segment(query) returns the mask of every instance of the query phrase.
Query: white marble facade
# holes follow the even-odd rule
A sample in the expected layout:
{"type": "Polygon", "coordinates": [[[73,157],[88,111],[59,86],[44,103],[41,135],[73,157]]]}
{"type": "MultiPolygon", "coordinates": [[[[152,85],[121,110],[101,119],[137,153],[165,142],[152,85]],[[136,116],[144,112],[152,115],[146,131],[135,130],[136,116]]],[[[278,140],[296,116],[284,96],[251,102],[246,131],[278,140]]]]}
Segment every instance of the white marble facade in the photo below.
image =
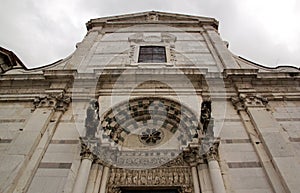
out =
{"type": "Polygon", "coordinates": [[[73,193],[96,193],[159,190],[174,192],[207,193],[277,193],[300,192],[299,184],[300,172],[300,91],[299,86],[300,70],[294,67],[267,68],[248,61],[231,53],[218,33],[218,21],[210,18],[152,11],[147,12],[93,19],[87,23],[87,34],[71,56],[51,65],[35,69],[28,69],[8,50],[0,48],[0,193],[73,193]],[[138,63],[140,46],[161,46],[165,48],[167,62],[147,63],[138,63]],[[201,103],[211,100],[211,124],[206,127],[200,118],[205,113],[201,111],[201,103]],[[88,109],[94,117],[89,116],[88,109]]]}

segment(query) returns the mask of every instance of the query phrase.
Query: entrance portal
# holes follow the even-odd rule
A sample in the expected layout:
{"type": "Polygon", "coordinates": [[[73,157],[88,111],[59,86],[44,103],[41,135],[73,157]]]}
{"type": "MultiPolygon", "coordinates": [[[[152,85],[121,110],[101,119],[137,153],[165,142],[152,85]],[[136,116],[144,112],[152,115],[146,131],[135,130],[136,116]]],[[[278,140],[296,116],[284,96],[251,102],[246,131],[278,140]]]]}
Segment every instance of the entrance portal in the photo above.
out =
{"type": "Polygon", "coordinates": [[[122,190],[122,193],[179,193],[178,190],[174,189],[154,189],[150,190],[146,189],[142,189],[140,190],[122,190]]]}

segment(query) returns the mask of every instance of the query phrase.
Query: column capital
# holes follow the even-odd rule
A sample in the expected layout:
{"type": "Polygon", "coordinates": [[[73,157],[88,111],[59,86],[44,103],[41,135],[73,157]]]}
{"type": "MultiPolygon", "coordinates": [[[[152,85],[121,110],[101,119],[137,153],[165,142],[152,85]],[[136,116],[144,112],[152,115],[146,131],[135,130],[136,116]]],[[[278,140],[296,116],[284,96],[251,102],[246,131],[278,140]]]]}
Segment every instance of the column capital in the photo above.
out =
{"type": "Polygon", "coordinates": [[[208,162],[213,160],[217,160],[218,154],[217,148],[213,147],[212,146],[206,154],[206,158],[208,162]]]}
{"type": "Polygon", "coordinates": [[[232,103],[238,111],[245,110],[250,107],[266,107],[266,106],[268,102],[267,98],[264,97],[258,94],[247,94],[241,93],[237,96],[233,97],[231,97],[231,101],[232,103]]]}
{"type": "Polygon", "coordinates": [[[53,95],[39,96],[34,99],[33,104],[34,106],[32,110],[36,109],[37,108],[52,108],[57,111],[61,111],[65,112],[67,110],[68,106],[71,101],[71,97],[67,96],[63,93],[61,93],[57,95],[53,95]]]}
{"type": "Polygon", "coordinates": [[[205,159],[207,160],[205,161],[217,160],[218,158],[218,153],[219,141],[220,143],[219,139],[203,139],[202,142],[202,154],[204,158],[205,159]]]}
{"type": "Polygon", "coordinates": [[[202,156],[200,154],[200,145],[197,143],[190,143],[187,148],[186,147],[183,151],[183,155],[184,161],[190,165],[191,166],[195,166],[203,162],[202,156]]]}
{"type": "Polygon", "coordinates": [[[82,139],[80,139],[81,143],[81,151],[80,155],[82,160],[84,159],[88,159],[92,161],[92,163],[95,159],[96,161],[96,157],[89,148],[86,143],[83,142],[82,139]]]}

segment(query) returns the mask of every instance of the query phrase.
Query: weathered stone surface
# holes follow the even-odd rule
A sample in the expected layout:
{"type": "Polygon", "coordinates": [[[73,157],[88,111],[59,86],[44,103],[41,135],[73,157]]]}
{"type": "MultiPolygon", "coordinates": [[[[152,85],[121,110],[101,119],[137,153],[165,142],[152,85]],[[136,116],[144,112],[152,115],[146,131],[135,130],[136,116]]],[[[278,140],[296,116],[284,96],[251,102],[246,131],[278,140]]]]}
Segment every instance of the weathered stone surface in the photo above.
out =
{"type": "Polygon", "coordinates": [[[274,157],[273,160],[275,166],[280,172],[282,179],[286,184],[291,192],[298,192],[299,190],[299,177],[300,169],[299,162],[295,160],[295,157],[274,157]]]}
{"type": "Polygon", "coordinates": [[[98,193],[98,189],[93,192],[93,185],[103,192],[119,193],[121,184],[127,189],[142,188],[147,184],[158,189],[167,189],[175,186],[183,193],[199,193],[198,188],[192,185],[199,181],[201,193],[211,193],[220,184],[212,183],[216,176],[225,183],[226,192],[248,193],[299,192],[300,134],[299,128],[300,118],[299,69],[291,67],[266,68],[232,54],[218,32],[218,22],[211,18],[164,13],[153,11],[149,12],[95,19],[87,23],[88,32],[82,42],[78,43],[76,51],[69,57],[53,64],[29,71],[24,68],[11,70],[2,68],[0,79],[0,192],[23,192],[22,188],[30,187],[27,192],[34,193],[60,192],[72,193],[79,172],[82,157],[95,161],[87,183],[88,192],[98,193]],[[166,55],[166,63],[138,63],[139,51],[140,46],[165,46],[166,55]],[[211,116],[214,120],[213,136],[208,137],[203,130],[204,122],[199,120],[201,102],[207,98],[212,98],[211,116]],[[86,114],[90,99],[96,99],[99,103],[99,121],[104,125],[93,124],[93,135],[86,135],[87,121],[86,114]],[[114,168],[113,161],[117,161],[125,166],[138,166],[145,167],[145,163],[158,161],[145,158],[162,158],[164,165],[146,170],[135,170],[114,168]],[[147,100],[136,100],[129,113],[119,113],[128,108],[128,99],[140,99],[144,97],[167,100],[168,105],[150,107],[144,104],[147,100]],[[169,128],[185,128],[173,133],[169,130],[154,136],[154,129],[169,128]],[[79,137],[85,136],[86,150],[80,157],[79,137]],[[89,154],[90,149],[100,152],[102,157],[108,158],[108,163],[89,154]],[[95,181],[97,167],[104,167],[103,180],[95,181]],[[184,156],[175,157],[168,147],[175,148],[185,152],[184,156]],[[114,158],[116,150],[121,151],[126,160],[114,158]],[[54,96],[66,97],[58,107],[54,96]],[[214,160],[216,170],[208,167],[208,160],[214,160]],[[131,123],[123,128],[118,124],[120,120],[131,123]],[[166,157],[172,158],[169,163],[165,162],[166,157]],[[195,166],[191,179],[191,166],[195,166]],[[186,109],[191,113],[184,117],[186,109]],[[105,151],[99,148],[99,144],[103,145],[105,151]],[[130,130],[131,135],[125,135],[130,130]],[[112,120],[116,116],[119,120],[112,120]],[[189,137],[184,137],[183,132],[189,137]]]}
{"type": "Polygon", "coordinates": [[[248,191],[253,189],[255,190],[260,189],[267,190],[267,192],[272,192],[271,188],[267,180],[264,176],[265,176],[264,172],[262,168],[243,168],[239,169],[230,169],[229,172],[231,176],[231,182],[234,189],[238,192],[240,192],[240,190],[248,191]]]}

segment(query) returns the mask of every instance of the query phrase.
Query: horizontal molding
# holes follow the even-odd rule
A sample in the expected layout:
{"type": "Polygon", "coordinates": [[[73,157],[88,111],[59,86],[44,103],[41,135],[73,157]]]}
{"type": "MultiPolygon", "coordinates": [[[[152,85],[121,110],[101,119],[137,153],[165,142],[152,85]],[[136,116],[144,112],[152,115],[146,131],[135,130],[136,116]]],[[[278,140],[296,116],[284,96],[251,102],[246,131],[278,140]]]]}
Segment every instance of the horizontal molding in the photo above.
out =
{"type": "Polygon", "coordinates": [[[292,142],[300,142],[300,138],[299,137],[297,138],[289,137],[289,141],[292,142]]]}
{"type": "Polygon", "coordinates": [[[236,143],[251,143],[250,139],[223,139],[222,138],[221,143],[229,144],[236,143]]]}
{"type": "Polygon", "coordinates": [[[262,167],[261,163],[260,162],[256,162],[252,161],[254,162],[227,162],[229,168],[257,168],[262,167]]]}
{"type": "Polygon", "coordinates": [[[12,139],[1,139],[0,137],[0,143],[11,143],[12,141],[12,139]]]}
{"type": "Polygon", "coordinates": [[[294,121],[300,121],[300,118],[276,118],[276,120],[281,122],[294,121]]]}
{"type": "Polygon", "coordinates": [[[38,167],[38,168],[53,169],[70,169],[72,164],[73,163],[59,163],[45,162],[41,162],[38,167]]]}
{"type": "Polygon", "coordinates": [[[0,123],[13,123],[20,122],[24,122],[27,120],[25,119],[0,119],[0,123]]]}
{"type": "Polygon", "coordinates": [[[53,144],[78,144],[79,142],[79,140],[51,140],[50,143],[53,144]]]}

